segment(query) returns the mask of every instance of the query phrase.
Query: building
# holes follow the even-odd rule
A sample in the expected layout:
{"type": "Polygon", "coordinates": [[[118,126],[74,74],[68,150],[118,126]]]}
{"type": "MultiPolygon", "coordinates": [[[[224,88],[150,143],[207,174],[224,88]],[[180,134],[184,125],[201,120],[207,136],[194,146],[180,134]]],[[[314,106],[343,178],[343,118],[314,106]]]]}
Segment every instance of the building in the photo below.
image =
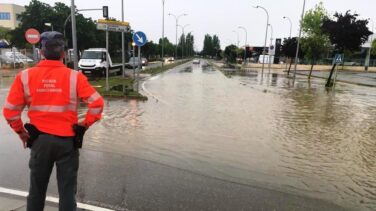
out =
{"type": "Polygon", "coordinates": [[[0,27],[3,27],[13,29],[17,27],[20,23],[20,14],[25,11],[25,8],[26,7],[13,4],[5,4],[1,3],[0,6],[0,27]]]}

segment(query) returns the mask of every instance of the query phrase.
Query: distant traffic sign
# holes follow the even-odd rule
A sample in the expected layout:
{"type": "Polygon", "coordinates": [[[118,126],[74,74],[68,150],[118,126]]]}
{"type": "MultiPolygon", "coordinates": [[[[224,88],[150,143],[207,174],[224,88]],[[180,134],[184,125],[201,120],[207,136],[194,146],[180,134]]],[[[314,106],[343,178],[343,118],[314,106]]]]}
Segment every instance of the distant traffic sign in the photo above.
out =
{"type": "Polygon", "coordinates": [[[110,20],[99,19],[97,22],[97,29],[100,30],[108,31],[121,32],[129,32],[130,30],[129,22],[114,21],[110,20]]]}
{"type": "Polygon", "coordinates": [[[343,55],[341,54],[336,54],[335,57],[334,61],[336,64],[340,64],[343,63],[343,55]]]}
{"type": "Polygon", "coordinates": [[[34,45],[35,44],[39,42],[40,40],[40,34],[38,30],[37,32],[37,30],[33,28],[29,28],[25,33],[25,37],[26,39],[29,43],[34,45]]]}
{"type": "Polygon", "coordinates": [[[144,33],[140,31],[136,32],[133,35],[133,40],[136,45],[140,47],[144,46],[147,42],[147,38],[145,34],[146,33],[144,33]]]}

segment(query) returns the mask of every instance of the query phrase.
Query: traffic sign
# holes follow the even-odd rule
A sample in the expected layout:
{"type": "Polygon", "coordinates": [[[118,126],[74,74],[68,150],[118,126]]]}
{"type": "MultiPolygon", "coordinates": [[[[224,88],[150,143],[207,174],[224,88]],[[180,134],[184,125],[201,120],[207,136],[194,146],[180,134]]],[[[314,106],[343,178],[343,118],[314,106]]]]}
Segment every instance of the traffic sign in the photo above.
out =
{"type": "Polygon", "coordinates": [[[335,57],[334,61],[336,64],[340,64],[343,63],[343,55],[341,54],[336,54],[335,57]]]}
{"type": "Polygon", "coordinates": [[[133,35],[133,40],[136,45],[140,47],[144,46],[147,42],[147,38],[145,34],[146,33],[144,33],[140,31],[136,32],[133,35]]]}
{"type": "Polygon", "coordinates": [[[37,32],[37,30],[33,28],[29,28],[25,33],[25,37],[26,39],[29,43],[34,45],[35,44],[39,42],[40,40],[40,34],[38,30],[37,32]]]}
{"type": "Polygon", "coordinates": [[[125,22],[109,20],[99,19],[97,22],[97,29],[100,30],[108,31],[121,32],[129,32],[130,30],[129,22],[125,22]]]}

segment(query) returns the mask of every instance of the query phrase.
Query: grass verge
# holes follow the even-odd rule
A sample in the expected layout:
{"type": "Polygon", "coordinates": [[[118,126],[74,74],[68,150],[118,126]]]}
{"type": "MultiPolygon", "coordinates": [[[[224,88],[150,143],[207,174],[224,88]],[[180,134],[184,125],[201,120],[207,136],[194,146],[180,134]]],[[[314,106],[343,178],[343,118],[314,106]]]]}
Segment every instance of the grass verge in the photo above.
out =
{"type": "MultiPolygon", "coordinates": [[[[89,82],[101,95],[105,97],[122,98],[135,99],[144,101],[148,99],[147,97],[139,93],[133,89],[135,81],[130,78],[124,78],[120,76],[114,76],[109,78],[110,91],[106,91],[106,79],[102,78],[99,80],[94,80],[89,82]]],[[[141,74],[148,74],[155,75],[166,71],[180,65],[189,61],[190,59],[183,60],[172,64],[168,64],[163,67],[158,67],[144,70],[141,74]]]]}
{"type": "Polygon", "coordinates": [[[120,98],[124,98],[142,100],[144,101],[148,99],[147,97],[142,95],[133,89],[134,80],[129,78],[124,78],[120,76],[115,76],[113,77],[109,77],[109,81],[110,89],[108,92],[106,89],[106,79],[104,78],[94,81],[90,81],[90,83],[102,96],[107,97],[120,98]]]}
{"type": "Polygon", "coordinates": [[[178,61],[176,62],[171,64],[167,64],[162,67],[159,67],[147,69],[141,72],[143,73],[152,74],[150,75],[155,75],[166,71],[180,65],[185,63],[191,60],[192,59],[187,59],[185,60],[178,61]]]}

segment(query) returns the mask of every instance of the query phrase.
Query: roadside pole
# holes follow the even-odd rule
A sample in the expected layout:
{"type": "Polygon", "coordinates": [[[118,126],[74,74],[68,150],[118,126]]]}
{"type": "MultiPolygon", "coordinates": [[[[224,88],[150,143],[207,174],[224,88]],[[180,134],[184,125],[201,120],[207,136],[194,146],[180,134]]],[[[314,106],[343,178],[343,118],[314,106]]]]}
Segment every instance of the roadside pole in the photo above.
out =
{"type": "Polygon", "coordinates": [[[165,25],[164,27],[165,22],[164,24],[165,14],[165,0],[162,0],[163,7],[162,12],[163,13],[162,18],[162,56],[161,54],[162,58],[162,68],[164,65],[164,36],[165,38],[164,33],[164,29],[165,25]]]}
{"type": "Polygon", "coordinates": [[[141,51],[141,47],[145,45],[147,42],[147,38],[145,34],[146,33],[140,32],[142,31],[138,31],[134,33],[132,37],[134,44],[133,46],[137,45],[138,47],[138,63],[137,80],[137,92],[139,92],[139,86],[140,76],[140,72],[142,68],[141,51]]]}
{"type": "Polygon", "coordinates": [[[141,46],[139,46],[138,49],[138,60],[139,58],[138,62],[139,61],[138,65],[137,78],[137,92],[139,92],[139,86],[140,76],[140,72],[142,67],[141,54],[141,46]]]}
{"type": "Polygon", "coordinates": [[[296,75],[298,62],[299,52],[301,38],[302,30],[302,26],[305,10],[306,0],[304,0],[303,4],[303,8],[301,16],[300,23],[299,23],[300,25],[299,34],[298,38],[297,43],[296,53],[294,63],[295,63],[294,65],[294,69],[293,84],[295,84],[296,75]]]}
{"type": "Polygon", "coordinates": [[[76,25],[76,17],[75,15],[76,9],[75,5],[74,0],[71,0],[71,13],[72,31],[72,36],[73,52],[74,70],[78,71],[78,53],[77,42],[76,25]]]}
{"type": "Polygon", "coordinates": [[[108,81],[109,77],[109,61],[108,57],[109,51],[108,53],[109,47],[109,33],[107,29],[106,32],[106,91],[109,91],[109,79],[108,81]]]}
{"type": "Polygon", "coordinates": [[[15,60],[15,50],[14,52],[15,48],[16,47],[12,47],[13,59],[13,69],[16,69],[15,60]]]}
{"type": "MultiPolygon", "coordinates": [[[[122,74],[124,78],[125,76],[125,54],[124,39],[124,31],[122,31],[122,74]]],[[[122,0],[121,4],[122,10],[122,22],[124,22],[124,1],[122,0]]]]}
{"type": "Polygon", "coordinates": [[[35,50],[35,46],[33,43],[32,48],[33,61],[36,61],[35,50]]]}
{"type": "Polygon", "coordinates": [[[133,49],[133,55],[132,53],[133,57],[133,79],[136,80],[136,71],[135,67],[136,69],[135,64],[136,66],[135,61],[135,43],[134,42],[132,43],[133,49]]]}

